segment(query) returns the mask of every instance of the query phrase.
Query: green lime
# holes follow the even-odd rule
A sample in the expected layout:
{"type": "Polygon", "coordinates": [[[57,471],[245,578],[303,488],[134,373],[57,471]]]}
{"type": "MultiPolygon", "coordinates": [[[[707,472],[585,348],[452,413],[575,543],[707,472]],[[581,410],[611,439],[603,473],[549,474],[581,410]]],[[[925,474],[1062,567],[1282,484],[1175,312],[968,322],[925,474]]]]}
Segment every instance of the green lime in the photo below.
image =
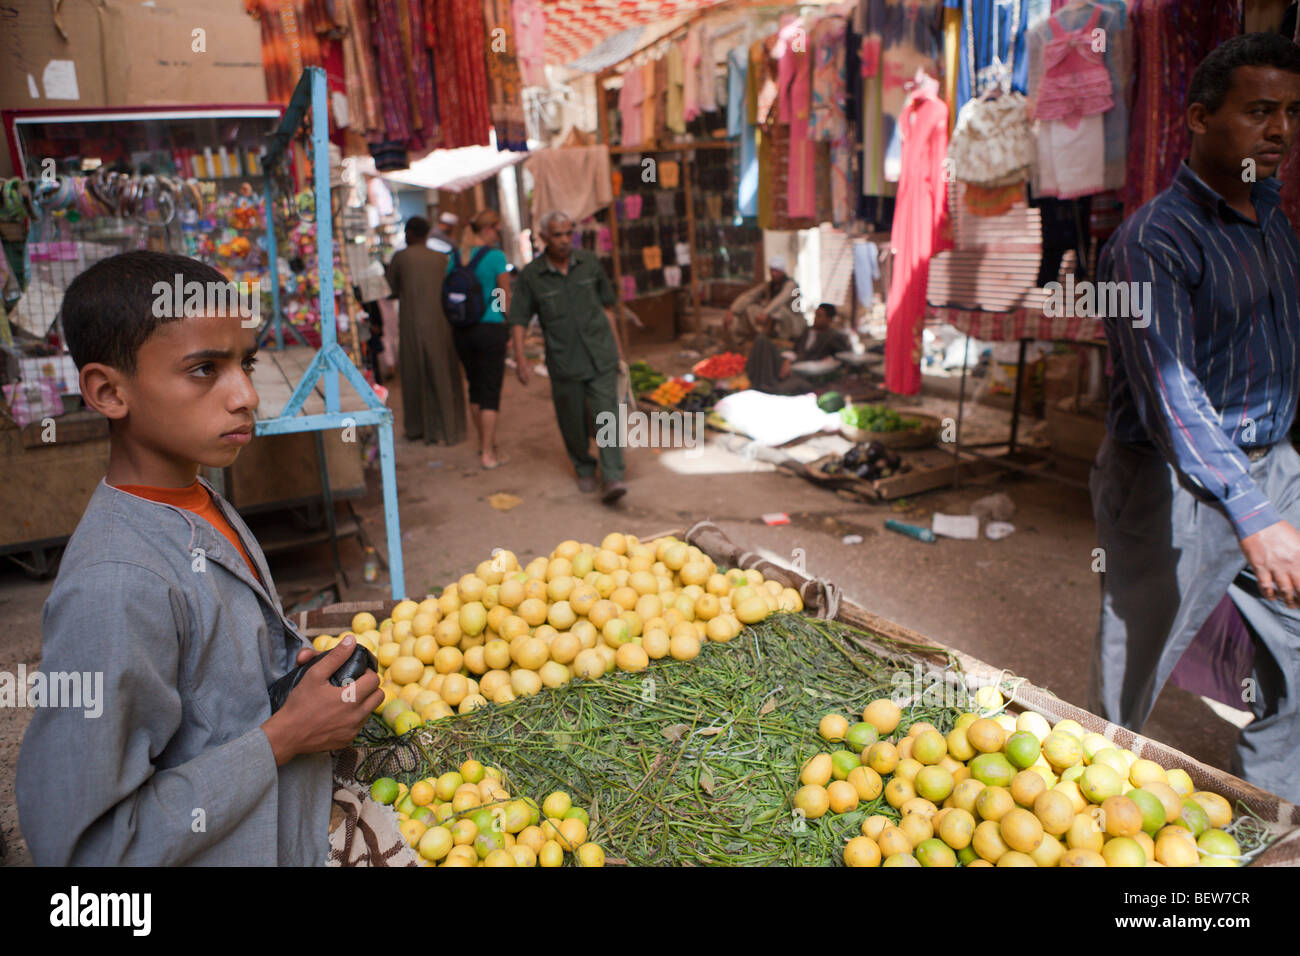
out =
{"type": "Polygon", "coordinates": [[[1200,805],[1188,798],[1183,800],[1183,809],[1179,818],[1171,822],[1175,825],[1188,829],[1198,838],[1210,828],[1208,816],[1200,805]]]}
{"type": "Polygon", "coordinates": [[[957,852],[957,858],[961,865],[965,866],[980,858],[972,846],[968,845],[957,852]]]}
{"type": "Polygon", "coordinates": [[[844,750],[837,750],[832,753],[832,775],[834,780],[845,780],[850,772],[855,768],[861,765],[859,754],[844,750]]]}
{"type": "Polygon", "coordinates": [[[485,859],[493,850],[504,849],[505,841],[503,832],[489,829],[485,831],[481,830],[474,839],[472,846],[480,860],[485,859]]]}
{"type": "Polygon", "coordinates": [[[944,767],[936,765],[930,765],[922,768],[917,774],[913,782],[914,788],[919,796],[937,805],[941,804],[952,792],[954,785],[953,774],[944,767]]]}
{"type": "Polygon", "coordinates": [[[410,814],[411,819],[418,820],[426,825],[426,827],[435,825],[437,821],[435,811],[431,808],[427,806],[417,807],[414,813],[410,814]]]}
{"type": "Polygon", "coordinates": [[[1121,794],[1124,782],[1116,771],[1104,763],[1094,763],[1086,768],[1078,781],[1080,791],[1086,799],[1095,804],[1101,804],[1107,798],[1121,794]]]}
{"type": "Polygon", "coordinates": [[[999,787],[1008,788],[1015,773],[1015,769],[1005,756],[999,752],[981,754],[973,759],[969,764],[972,777],[989,787],[999,787]]]}
{"type": "Polygon", "coordinates": [[[370,798],[376,802],[385,805],[391,805],[397,800],[400,790],[398,782],[388,776],[375,780],[370,789],[370,798]]]}
{"type": "Polygon", "coordinates": [[[585,809],[575,806],[566,811],[562,819],[579,819],[586,828],[590,824],[589,815],[585,809]]]}
{"type": "Polygon", "coordinates": [[[886,858],[882,863],[882,867],[920,867],[921,865],[913,855],[909,853],[897,853],[886,858]]]}
{"type": "Polygon", "coordinates": [[[467,814],[467,818],[474,823],[479,833],[482,833],[494,829],[494,819],[493,808],[489,807],[481,807],[467,814]]]}
{"type": "Polygon", "coordinates": [[[395,810],[401,813],[412,814],[418,808],[411,800],[409,792],[396,802],[395,810]]]}
{"type": "Polygon", "coordinates": [[[1241,866],[1241,852],[1238,843],[1231,835],[1220,829],[1208,829],[1198,838],[1197,843],[1201,856],[1201,865],[1212,866],[1241,866]]]}
{"type": "Polygon", "coordinates": [[[1017,731],[1009,736],[1004,745],[1004,751],[1010,763],[1018,769],[1023,770],[1028,768],[1039,758],[1041,751],[1038,739],[1031,733],[1024,731],[1017,731]]]}
{"type": "Polygon", "coordinates": [[[878,733],[874,725],[866,722],[860,722],[850,725],[844,739],[849,748],[856,750],[858,753],[878,741],[878,733]]]}
{"type": "Polygon", "coordinates": [[[1060,776],[1061,782],[1077,781],[1083,774],[1087,768],[1081,764],[1077,764],[1063,770],[1060,776]]]}
{"type": "Polygon", "coordinates": [[[1166,822],[1166,813],[1163,805],[1157,796],[1149,791],[1142,789],[1135,789],[1129,791],[1126,795],[1139,809],[1142,815],[1142,829],[1149,835],[1154,835],[1166,822]]]}
{"type": "Polygon", "coordinates": [[[957,863],[957,857],[953,850],[939,839],[935,838],[930,838],[922,841],[915,849],[915,855],[922,867],[955,867],[957,863]]]}
{"type": "Polygon", "coordinates": [[[536,825],[539,823],[541,814],[539,805],[530,797],[523,797],[522,802],[528,806],[530,814],[530,825],[536,825]]]}

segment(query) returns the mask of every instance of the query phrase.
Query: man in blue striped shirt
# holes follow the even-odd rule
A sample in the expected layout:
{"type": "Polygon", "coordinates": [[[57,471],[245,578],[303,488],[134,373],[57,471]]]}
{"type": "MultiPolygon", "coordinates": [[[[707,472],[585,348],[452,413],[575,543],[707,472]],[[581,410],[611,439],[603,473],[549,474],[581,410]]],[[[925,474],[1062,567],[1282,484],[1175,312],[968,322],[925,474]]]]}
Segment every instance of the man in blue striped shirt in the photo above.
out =
{"type": "Polygon", "coordinates": [[[1256,718],[1240,735],[1233,769],[1245,779],[1294,802],[1300,802],[1300,615],[1300,461],[1288,438],[1300,395],[1300,240],[1279,207],[1279,183],[1273,176],[1300,129],[1300,46],[1275,34],[1246,34],[1221,45],[1196,69],[1185,118],[1192,133],[1192,151],[1171,186],[1127,219],[1101,253],[1099,284],[1128,283],[1147,307],[1104,317],[1114,370],[1106,437],[1091,477],[1093,504],[1104,558],[1103,603],[1092,673],[1092,708],[1113,722],[1139,731],[1172,669],[1226,591],[1241,612],[1256,643],[1255,669],[1241,696],[1256,718]]]}

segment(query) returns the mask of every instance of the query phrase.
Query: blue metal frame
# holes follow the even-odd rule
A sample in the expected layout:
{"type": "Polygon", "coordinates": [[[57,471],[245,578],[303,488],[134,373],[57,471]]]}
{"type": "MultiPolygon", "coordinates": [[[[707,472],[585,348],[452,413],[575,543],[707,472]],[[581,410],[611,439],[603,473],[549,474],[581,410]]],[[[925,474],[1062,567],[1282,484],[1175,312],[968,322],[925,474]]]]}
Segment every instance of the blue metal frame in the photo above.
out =
{"type": "MultiPolygon", "coordinates": [[[[395,601],[406,596],[401,534],[397,498],[392,410],[385,407],[336,340],[332,208],[331,203],[326,74],[320,67],[306,67],[277,129],[272,135],[264,159],[264,170],[271,170],[289,147],[308,109],[312,115],[311,145],[313,157],[320,302],[321,346],[279,417],[256,422],[255,433],[263,436],[374,425],[378,427],[383,495],[392,597],[395,601]],[[340,373],[365,402],[366,410],[348,413],[339,410],[339,378],[340,373]],[[326,412],[314,415],[299,416],[307,397],[323,378],[326,412]]],[[[272,271],[272,293],[276,347],[283,348],[279,309],[278,278],[269,171],[266,175],[268,256],[272,271]]]]}

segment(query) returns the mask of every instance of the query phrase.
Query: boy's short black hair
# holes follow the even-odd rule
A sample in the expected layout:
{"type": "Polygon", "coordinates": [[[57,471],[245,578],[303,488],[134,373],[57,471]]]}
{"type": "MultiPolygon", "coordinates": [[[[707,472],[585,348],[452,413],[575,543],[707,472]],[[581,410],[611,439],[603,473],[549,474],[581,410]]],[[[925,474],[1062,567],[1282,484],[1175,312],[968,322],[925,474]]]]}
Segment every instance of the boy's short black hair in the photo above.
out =
{"type": "Polygon", "coordinates": [[[1243,66],[1265,66],[1300,75],[1300,45],[1278,34],[1269,32],[1256,32],[1236,36],[1224,42],[1205,57],[1194,72],[1188,92],[1188,106],[1200,102],[1212,115],[1222,106],[1231,88],[1233,70],[1243,66]]]}
{"type": "Polygon", "coordinates": [[[132,251],[100,260],[75,277],[66,290],[60,312],[63,334],[71,356],[78,370],[89,363],[102,363],[129,374],[135,373],[138,350],[159,325],[184,317],[183,311],[157,309],[155,285],[162,282],[173,288],[178,276],[182,286],[189,282],[229,284],[229,280],[213,267],[186,256],[150,251],[132,251]]]}
{"type": "Polygon", "coordinates": [[[837,308],[834,304],[827,302],[822,302],[817,307],[817,311],[824,311],[830,319],[834,320],[836,317],[838,312],[837,308]]]}
{"type": "Polygon", "coordinates": [[[407,221],[405,227],[405,235],[408,244],[424,242],[430,234],[431,228],[427,219],[416,215],[407,221]]]}

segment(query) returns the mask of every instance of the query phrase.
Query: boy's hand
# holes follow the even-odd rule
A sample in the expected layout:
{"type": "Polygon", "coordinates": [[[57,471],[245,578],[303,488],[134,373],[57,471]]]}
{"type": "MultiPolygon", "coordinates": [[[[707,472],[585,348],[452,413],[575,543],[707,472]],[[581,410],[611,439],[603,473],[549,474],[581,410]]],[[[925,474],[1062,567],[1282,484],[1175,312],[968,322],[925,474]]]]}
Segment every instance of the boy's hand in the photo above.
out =
{"type": "MultiPolygon", "coordinates": [[[[326,659],[306,672],[288,696],[282,708],[262,724],[278,766],[282,766],[297,755],[340,749],[350,744],[366,719],[383,698],[377,673],[370,671],[353,684],[341,688],[330,683],[328,678],[344,664],[355,648],[355,639],[350,635],[326,653],[326,659]]],[[[312,651],[303,648],[297,657],[299,664],[311,659],[312,651]]]]}

